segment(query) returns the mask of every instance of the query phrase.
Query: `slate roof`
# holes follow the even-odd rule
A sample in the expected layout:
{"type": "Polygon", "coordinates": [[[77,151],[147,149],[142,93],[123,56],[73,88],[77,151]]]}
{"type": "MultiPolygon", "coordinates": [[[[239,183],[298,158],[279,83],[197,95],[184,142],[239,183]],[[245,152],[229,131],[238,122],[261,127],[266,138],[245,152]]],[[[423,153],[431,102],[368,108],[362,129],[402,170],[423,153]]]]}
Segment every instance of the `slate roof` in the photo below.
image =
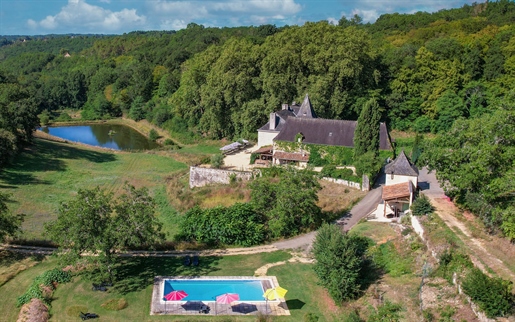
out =
{"type": "Polygon", "coordinates": [[[304,100],[299,109],[296,113],[296,117],[309,118],[317,118],[316,113],[315,113],[310,101],[309,98],[308,94],[306,94],[304,100]]]}
{"type": "Polygon", "coordinates": [[[270,122],[267,122],[265,125],[258,129],[258,131],[273,131],[277,132],[281,131],[287,119],[290,117],[294,118],[295,116],[294,111],[287,109],[283,110],[281,110],[276,112],[276,118],[279,118],[279,121],[274,130],[270,130],[270,122]]]}
{"type": "Polygon", "coordinates": [[[392,185],[384,186],[383,187],[382,195],[382,199],[387,201],[405,197],[409,197],[413,191],[413,185],[410,181],[392,185]]]}
{"type": "MultiPolygon", "coordinates": [[[[303,143],[313,144],[354,147],[354,133],[357,125],[357,121],[338,120],[334,120],[315,118],[289,118],[282,128],[279,134],[275,137],[274,141],[283,141],[294,142],[296,135],[300,133],[304,136],[303,143]]],[[[391,147],[385,123],[380,123],[380,150],[389,150],[391,147]]]]}
{"type": "Polygon", "coordinates": [[[404,152],[403,150],[399,155],[394,161],[390,163],[385,166],[385,173],[388,174],[400,175],[411,176],[418,176],[419,174],[418,168],[410,162],[404,152]]]}

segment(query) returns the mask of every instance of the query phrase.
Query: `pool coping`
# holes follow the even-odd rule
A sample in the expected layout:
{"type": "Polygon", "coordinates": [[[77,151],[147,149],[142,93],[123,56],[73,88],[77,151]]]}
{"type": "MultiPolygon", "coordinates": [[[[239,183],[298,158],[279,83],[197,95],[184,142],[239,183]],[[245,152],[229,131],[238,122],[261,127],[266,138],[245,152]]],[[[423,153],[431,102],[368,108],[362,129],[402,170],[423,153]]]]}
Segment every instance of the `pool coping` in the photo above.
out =
{"type": "MultiPolygon", "coordinates": [[[[150,315],[184,315],[201,314],[196,312],[192,313],[181,306],[190,301],[163,301],[162,296],[164,288],[164,280],[172,279],[179,280],[233,280],[265,280],[270,281],[272,287],[280,286],[276,276],[155,276],[154,281],[150,309],[150,315]]],[[[256,311],[248,312],[234,312],[228,309],[233,305],[224,305],[220,304],[215,301],[191,301],[194,302],[203,303],[207,305],[215,306],[215,308],[225,308],[225,314],[219,314],[220,310],[215,309],[215,312],[209,312],[208,315],[243,315],[264,313],[266,315],[291,315],[288,309],[284,297],[277,300],[249,301],[235,301],[236,305],[249,305],[254,307],[256,311]]]]}

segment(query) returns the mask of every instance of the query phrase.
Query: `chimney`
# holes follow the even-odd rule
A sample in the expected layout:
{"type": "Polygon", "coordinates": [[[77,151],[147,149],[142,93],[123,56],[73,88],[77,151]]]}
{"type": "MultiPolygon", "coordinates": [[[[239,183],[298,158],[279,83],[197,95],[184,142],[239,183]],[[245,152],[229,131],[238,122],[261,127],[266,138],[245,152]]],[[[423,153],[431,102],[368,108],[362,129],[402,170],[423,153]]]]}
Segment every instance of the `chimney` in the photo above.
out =
{"type": "Polygon", "coordinates": [[[289,108],[288,104],[282,104],[282,110],[288,110],[289,108]]]}
{"type": "Polygon", "coordinates": [[[270,115],[270,125],[269,129],[271,130],[275,130],[276,126],[276,113],[274,112],[273,111],[270,115]]]}

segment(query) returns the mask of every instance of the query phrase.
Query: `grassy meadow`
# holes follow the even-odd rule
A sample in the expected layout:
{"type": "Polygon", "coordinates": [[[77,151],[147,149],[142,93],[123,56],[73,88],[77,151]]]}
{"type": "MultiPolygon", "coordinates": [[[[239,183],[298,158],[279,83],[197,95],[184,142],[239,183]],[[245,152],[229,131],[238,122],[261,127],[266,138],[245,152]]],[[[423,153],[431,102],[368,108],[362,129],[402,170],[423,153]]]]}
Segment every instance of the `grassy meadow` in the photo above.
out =
{"type": "MultiPolygon", "coordinates": [[[[287,260],[292,256],[283,250],[271,253],[263,253],[250,255],[201,257],[199,267],[183,266],[181,258],[169,257],[160,258],[144,257],[122,258],[117,269],[117,282],[107,293],[91,291],[91,280],[85,275],[74,276],[72,282],[59,285],[53,295],[50,310],[52,321],[68,321],[78,319],[78,312],[83,311],[95,312],[101,316],[101,321],[256,321],[256,316],[223,316],[206,318],[206,316],[149,316],[153,279],[156,275],[217,276],[253,276],[256,269],[266,264],[287,260]],[[122,299],[128,303],[127,308],[117,311],[107,310],[101,305],[109,301],[122,299]]],[[[404,320],[409,320],[418,314],[417,290],[420,284],[420,277],[414,255],[407,252],[405,238],[387,224],[366,222],[356,226],[352,231],[369,237],[379,244],[389,240],[395,241],[395,246],[386,255],[389,262],[394,265],[401,259],[409,265],[409,271],[399,274],[391,274],[385,271],[378,275],[359,299],[337,306],[324,288],[318,285],[312,264],[296,263],[288,263],[270,268],[267,275],[276,276],[281,286],[289,290],[285,297],[292,316],[273,317],[272,321],[303,321],[307,314],[317,315],[319,321],[341,321],[344,316],[358,308],[362,317],[367,316],[377,304],[375,297],[379,289],[386,299],[404,305],[404,320]]],[[[57,259],[50,257],[43,260],[37,259],[24,259],[32,263],[21,270],[15,261],[0,261],[0,279],[5,279],[4,284],[0,286],[0,294],[10,294],[0,305],[0,310],[7,321],[14,321],[20,309],[15,306],[16,298],[24,292],[35,276],[58,265],[57,259]]]]}
{"type": "Polygon", "coordinates": [[[25,220],[23,226],[23,237],[27,239],[42,239],[43,224],[56,218],[56,213],[60,202],[68,200],[74,196],[79,189],[88,189],[99,186],[116,194],[120,192],[125,182],[129,183],[137,187],[147,187],[158,203],[158,214],[163,222],[165,231],[169,233],[174,233],[174,210],[168,206],[166,190],[166,179],[178,171],[187,169],[187,165],[170,157],[152,153],[139,153],[113,152],[99,149],[42,140],[35,140],[34,144],[21,153],[10,166],[0,171],[0,189],[13,195],[13,201],[9,206],[14,213],[25,213],[25,220]]]}

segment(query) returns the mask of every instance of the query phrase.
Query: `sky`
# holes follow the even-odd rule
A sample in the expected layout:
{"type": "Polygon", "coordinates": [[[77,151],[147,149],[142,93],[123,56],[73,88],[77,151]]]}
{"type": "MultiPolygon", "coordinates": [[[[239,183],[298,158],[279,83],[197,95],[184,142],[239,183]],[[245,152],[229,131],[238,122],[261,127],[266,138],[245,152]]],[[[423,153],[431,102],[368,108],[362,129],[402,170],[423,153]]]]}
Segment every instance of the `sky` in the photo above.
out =
{"type": "Polygon", "coordinates": [[[209,27],[227,27],[269,24],[278,26],[289,25],[301,25],[308,21],[327,20],[335,24],[343,16],[350,18],[355,14],[361,15],[364,22],[374,22],[381,14],[397,12],[402,13],[411,13],[419,11],[433,12],[446,8],[456,8],[482,0],[317,0],[109,0],[0,0],[0,35],[30,35],[75,33],[82,34],[92,33],[99,34],[120,34],[138,30],[177,30],[185,28],[189,22],[193,22],[209,27]]]}

